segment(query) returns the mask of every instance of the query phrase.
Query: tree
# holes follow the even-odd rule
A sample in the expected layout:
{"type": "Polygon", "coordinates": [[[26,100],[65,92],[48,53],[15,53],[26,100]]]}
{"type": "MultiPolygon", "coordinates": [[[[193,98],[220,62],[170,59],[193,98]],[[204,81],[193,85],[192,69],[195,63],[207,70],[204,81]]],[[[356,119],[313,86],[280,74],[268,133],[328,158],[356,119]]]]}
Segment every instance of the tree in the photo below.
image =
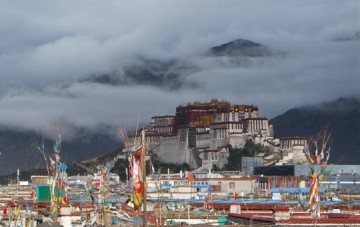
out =
{"type": "Polygon", "coordinates": [[[242,163],[242,157],[254,157],[259,153],[263,152],[267,152],[266,148],[260,145],[255,144],[252,140],[247,140],[243,148],[239,149],[235,149],[231,147],[231,145],[228,146],[229,154],[228,162],[223,168],[223,170],[233,171],[237,171],[241,170],[242,166],[241,161],[242,163]]]}
{"type": "Polygon", "coordinates": [[[305,147],[304,151],[308,161],[310,165],[311,164],[316,163],[314,164],[326,165],[329,159],[332,146],[332,134],[330,130],[326,127],[320,131],[314,136],[309,138],[305,147]]]}
{"type": "Polygon", "coordinates": [[[307,158],[311,171],[312,183],[310,189],[310,196],[309,200],[308,205],[310,205],[309,211],[311,210],[316,218],[320,218],[320,206],[319,187],[321,186],[321,182],[325,173],[325,169],[330,156],[331,146],[332,139],[331,132],[326,126],[324,129],[320,131],[314,136],[309,138],[307,144],[304,149],[305,154],[307,158]]]}

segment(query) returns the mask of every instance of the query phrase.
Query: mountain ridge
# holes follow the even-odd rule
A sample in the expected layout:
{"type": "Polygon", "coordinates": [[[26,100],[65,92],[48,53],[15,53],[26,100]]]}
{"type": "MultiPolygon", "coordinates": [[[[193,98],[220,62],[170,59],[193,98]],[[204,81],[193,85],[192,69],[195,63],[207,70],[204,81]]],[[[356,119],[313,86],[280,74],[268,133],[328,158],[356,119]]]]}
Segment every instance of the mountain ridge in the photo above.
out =
{"type": "Polygon", "coordinates": [[[236,39],[236,40],[217,46],[212,47],[210,50],[210,54],[216,56],[237,56],[256,57],[262,57],[271,55],[271,50],[262,44],[258,43],[245,39],[236,39]]]}
{"type": "Polygon", "coordinates": [[[327,127],[332,133],[333,142],[332,153],[330,157],[330,162],[334,164],[359,164],[360,152],[360,99],[356,97],[343,97],[336,100],[320,103],[316,105],[307,105],[291,109],[280,115],[270,120],[274,127],[275,137],[300,136],[309,137],[314,135],[325,127],[327,127]]]}
{"type": "MultiPolygon", "coordinates": [[[[133,63],[122,67],[122,69],[108,74],[93,76],[84,80],[85,81],[117,86],[130,85],[144,85],[161,87],[170,90],[177,90],[183,88],[198,88],[200,85],[193,82],[187,82],[186,77],[191,74],[200,71],[199,66],[185,59],[177,59],[161,60],[142,57],[138,57],[133,63]]],[[[218,65],[224,65],[223,57],[228,57],[231,66],[241,66],[248,65],[250,61],[246,59],[257,57],[259,58],[269,56],[274,54],[267,46],[245,39],[237,39],[230,42],[211,47],[207,50],[205,55],[199,55],[198,58],[218,58],[218,65]]]]}

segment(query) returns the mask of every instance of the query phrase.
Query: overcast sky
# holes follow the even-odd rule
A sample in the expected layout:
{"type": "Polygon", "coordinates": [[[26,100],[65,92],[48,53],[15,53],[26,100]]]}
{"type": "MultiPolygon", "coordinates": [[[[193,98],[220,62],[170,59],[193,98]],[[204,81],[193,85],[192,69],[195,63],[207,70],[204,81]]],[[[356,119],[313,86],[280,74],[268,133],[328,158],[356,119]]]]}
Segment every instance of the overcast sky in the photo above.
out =
{"type": "Polygon", "coordinates": [[[2,1],[0,9],[0,124],[18,128],[33,129],[47,128],[56,120],[61,119],[67,124],[96,130],[102,125],[124,125],[131,128],[139,117],[142,122],[149,122],[152,115],[174,115],[177,105],[195,101],[208,101],[212,98],[226,99],[235,104],[253,104],[259,107],[261,116],[271,118],[293,107],[332,100],[342,96],[359,96],[360,84],[359,66],[360,52],[360,4],[358,0],[306,1],[203,0],[192,1],[86,0],[32,1],[13,0],[2,1]],[[120,71],[140,57],[161,60],[175,59],[189,62],[199,69],[182,77],[182,83],[197,84],[172,91],[161,86],[132,85],[125,86],[83,82],[93,77],[120,71]],[[246,39],[265,45],[275,52],[287,53],[279,55],[250,60],[250,64],[237,66],[201,56],[210,48],[239,38],[246,39]]]}

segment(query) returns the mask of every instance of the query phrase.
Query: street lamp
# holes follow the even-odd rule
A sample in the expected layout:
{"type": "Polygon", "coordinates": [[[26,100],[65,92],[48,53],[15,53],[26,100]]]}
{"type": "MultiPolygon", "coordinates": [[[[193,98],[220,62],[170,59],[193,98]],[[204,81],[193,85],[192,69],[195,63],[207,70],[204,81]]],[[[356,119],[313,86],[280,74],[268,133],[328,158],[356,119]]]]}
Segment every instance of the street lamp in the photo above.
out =
{"type": "Polygon", "coordinates": [[[338,174],[336,175],[337,185],[337,189],[340,189],[341,187],[341,176],[343,171],[344,170],[340,169],[338,174]]]}
{"type": "Polygon", "coordinates": [[[353,175],[353,189],[355,192],[356,186],[356,170],[354,169],[352,169],[353,175]]]}

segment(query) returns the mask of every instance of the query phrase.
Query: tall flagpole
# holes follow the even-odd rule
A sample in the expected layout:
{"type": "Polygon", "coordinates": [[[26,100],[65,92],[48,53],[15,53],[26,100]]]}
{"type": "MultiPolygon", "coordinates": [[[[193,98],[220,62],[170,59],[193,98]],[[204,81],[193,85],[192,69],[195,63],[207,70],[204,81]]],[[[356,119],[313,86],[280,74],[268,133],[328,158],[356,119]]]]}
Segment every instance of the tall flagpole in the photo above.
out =
{"type": "Polygon", "coordinates": [[[144,225],[142,226],[146,227],[147,226],[146,213],[146,201],[147,193],[146,195],[147,190],[146,175],[146,154],[145,150],[146,150],[145,130],[143,128],[142,133],[142,151],[141,156],[142,164],[142,168],[143,186],[143,223],[144,225]]]}

